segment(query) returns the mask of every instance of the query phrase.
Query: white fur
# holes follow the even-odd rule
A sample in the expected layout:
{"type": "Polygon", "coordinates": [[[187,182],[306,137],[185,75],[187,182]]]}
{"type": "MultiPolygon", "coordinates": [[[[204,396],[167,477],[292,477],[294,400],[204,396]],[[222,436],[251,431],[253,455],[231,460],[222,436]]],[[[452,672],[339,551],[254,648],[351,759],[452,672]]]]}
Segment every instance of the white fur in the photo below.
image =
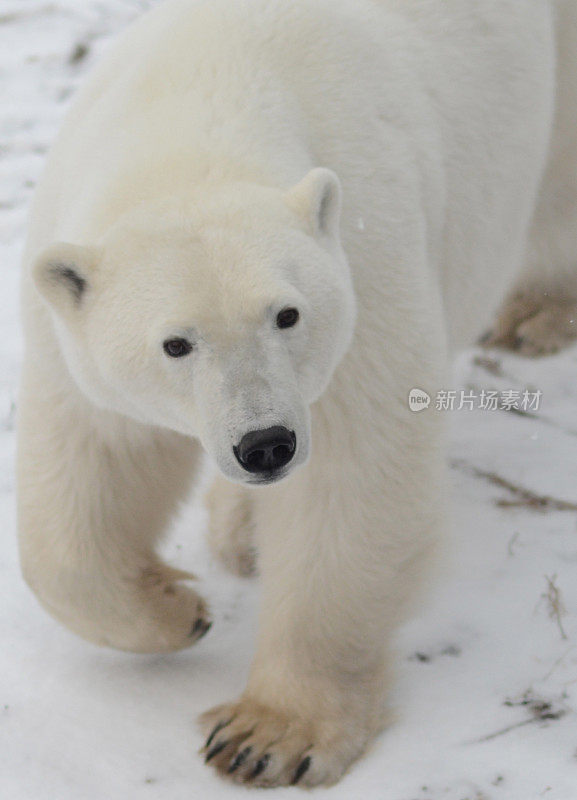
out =
{"type": "MultiPolygon", "coordinates": [[[[232,774],[247,781],[260,754],[271,752],[269,765],[253,782],[268,785],[289,784],[306,753],[313,758],[302,784],[335,782],[383,725],[391,634],[416,594],[444,530],[446,513],[441,419],[432,409],[417,415],[408,411],[407,394],[415,385],[432,393],[446,384],[447,349],[465,344],[480,331],[523,258],[542,173],[546,167],[553,116],[555,47],[553,5],[545,0],[170,0],[134,25],[108,55],[79,96],[56,144],[37,195],[24,265],[25,364],[20,405],[19,508],[22,561],[25,576],[47,609],[79,634],[97,642],[134,650],[177,649],[204,631],[205,606],[155,555],[154,546],[192,479],[199,440],[234,486],[222,481],[212,491],[213,524],[229,525],[215,544],[241,572],[250,546],[257,547],[264,594],[257,651],[246,692],[238,703],[215,709],[204,718],[207,727],[234,718],[212,743],[231,740],[211,762],[225,773],[238,748],[252,745],[251,757],[232,774]],[[284,481],[254,490],[231,449],[246,431],[279,424],[295,429],[298,450],[284,481]],[[169,360],[161,344],[170,335],[186,335],[196,347],[187,358],[169,360]],[[277,330],[274,315],[285,306],[297,306],[302,317],[294,329],[277,330]],[[71,268],[87,285],[83,292],[68,279],[71,268]]],[[[560,75],[561,101],[567,102],[575,77],[574,54],[569,77],[560,75]]],[[[550,165],[547,192],[555,193],[561,160],[550,165]]],[[[561,153],[567,121],[556,124],[555,153],[561,153]]],[[[573,239],[559,251],[575,254],[573,239]]]]}

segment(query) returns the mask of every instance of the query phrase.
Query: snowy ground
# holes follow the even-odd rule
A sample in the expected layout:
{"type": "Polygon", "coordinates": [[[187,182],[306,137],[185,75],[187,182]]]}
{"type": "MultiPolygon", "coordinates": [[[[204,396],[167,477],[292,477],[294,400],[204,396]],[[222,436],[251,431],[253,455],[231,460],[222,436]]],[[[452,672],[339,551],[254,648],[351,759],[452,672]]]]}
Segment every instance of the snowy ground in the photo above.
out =
{"type": "MultiPolygon", "coordinates": [[[[576,800],[577,789],[577,354],[577,350],[535,363],[503,355],[479,363],[479,354],[468,354],[458,365],[455,387],[542,390],[540,411],[526,414],[476,409],[451,412],[455,550],[453,570],[416,620],[404,630],[399,640],[400,670],[393,698],[398,719],[337,788],[316,790],[315,797],[336,800],[576,800]]],[[[175,800],[249,797],[252,791],[225,785],[195,755],[202,742],[193,721],[197,712],[237,694],[243,686],[251,655],[257,588],[227,575],[210,559],[203,544],[204,514],[192,501],[175,530],[168,549],[172,561],[199,574],[216,622],[209,636],[191,651],[168,657],[139,657],[96,649],[63,630],[41,610],[19,576],[15,538],[14,487],[14,406],[21,349],[17,299],[18,265],[30,197],[51,140],[74,87],[110,36],[150,3],[127,0],[2,0],[0,7],[0,495],[0,797],[5,800],[175,800]]],[[[298,789],[275,790],[278,798],[298,796],[298,789]]]]}

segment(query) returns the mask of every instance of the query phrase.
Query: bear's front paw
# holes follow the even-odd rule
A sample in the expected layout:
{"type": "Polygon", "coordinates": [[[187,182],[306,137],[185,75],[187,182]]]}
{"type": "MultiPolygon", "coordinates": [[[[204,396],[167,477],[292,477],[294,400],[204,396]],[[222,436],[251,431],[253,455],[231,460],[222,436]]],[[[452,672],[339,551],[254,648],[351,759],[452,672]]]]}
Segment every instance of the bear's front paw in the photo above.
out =
{"type": "Polygon", "coordinates": [[[141,652],[170,652],[188,647],[204,636],[211,627],[207,606],[203,598],[181,581],[195,577],[189,573],[174,569],[165,564],[145,571],[140,580],[139,590],[135,596],[136,606],[130,627],[132,642],[126,644],[124,649],[135,650],[141,652]]]}
{"type": "Polygon", "coordinates": [[[353,722],[348,726],[347,720],[331,721],[321,718],[292,716],[244,697],[237,703],[227,704],[214,708],[202,715],[200,723],[208,738],[201,752],[206,762],[215,767],[220,774],[236,782],[258,787],[272,787],[296,784],[309,787],[334,784],[366,747],[368,736],[353,722]]]}

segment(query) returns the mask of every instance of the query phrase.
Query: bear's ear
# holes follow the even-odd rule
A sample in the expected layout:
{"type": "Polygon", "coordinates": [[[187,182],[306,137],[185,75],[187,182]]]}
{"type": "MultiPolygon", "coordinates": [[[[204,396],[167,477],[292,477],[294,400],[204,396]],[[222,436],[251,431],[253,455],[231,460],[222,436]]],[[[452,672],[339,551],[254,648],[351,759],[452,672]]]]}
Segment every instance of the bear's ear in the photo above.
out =
{"type": "Polygon", "coordinates": [[[38,290],[45,300],[58,311],[65,313],[80,307],[85,295],[90,289],[99,259],[100,254],[97,248],[78,246],[66,243],[57,243],[50,246],[41,253],[34,263],[32,271],[33,279],[38,290]]]}
{"type": "Polygon", "coordinates": [[[313,169],[295,186],[286,193],[286,200],[289,206],[307,222],[311,233],[316,236],[334,236],[338,238],[341,206],[341,191],[340,182],[336,174],[331,170],[319,167],[313,169]]]}

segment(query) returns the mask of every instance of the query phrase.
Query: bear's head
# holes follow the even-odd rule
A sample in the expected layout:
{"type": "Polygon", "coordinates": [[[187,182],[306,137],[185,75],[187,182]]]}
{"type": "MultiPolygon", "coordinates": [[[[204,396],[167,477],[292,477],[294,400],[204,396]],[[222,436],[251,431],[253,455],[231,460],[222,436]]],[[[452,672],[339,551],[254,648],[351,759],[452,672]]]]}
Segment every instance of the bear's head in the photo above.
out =
{"type": "Polygon", "coordinates": [[[288,192],[250,184],[205,187],[185,202],[173,199],[143,204],[121,218],[98,244],[85,246],[57,243],[41,254],[34,266],[34,283],[50,307],[62,352],[75,382],[95,405],[145,422],[197,437],[228,479],[254,484],[276,481],[307,459],[310,447],[310,405],[320,397],[349,345],[354,325],[354,297],[348,265],[339,240],[340,189],[337,177],[330,170],[316,168],[288,192]]]}

